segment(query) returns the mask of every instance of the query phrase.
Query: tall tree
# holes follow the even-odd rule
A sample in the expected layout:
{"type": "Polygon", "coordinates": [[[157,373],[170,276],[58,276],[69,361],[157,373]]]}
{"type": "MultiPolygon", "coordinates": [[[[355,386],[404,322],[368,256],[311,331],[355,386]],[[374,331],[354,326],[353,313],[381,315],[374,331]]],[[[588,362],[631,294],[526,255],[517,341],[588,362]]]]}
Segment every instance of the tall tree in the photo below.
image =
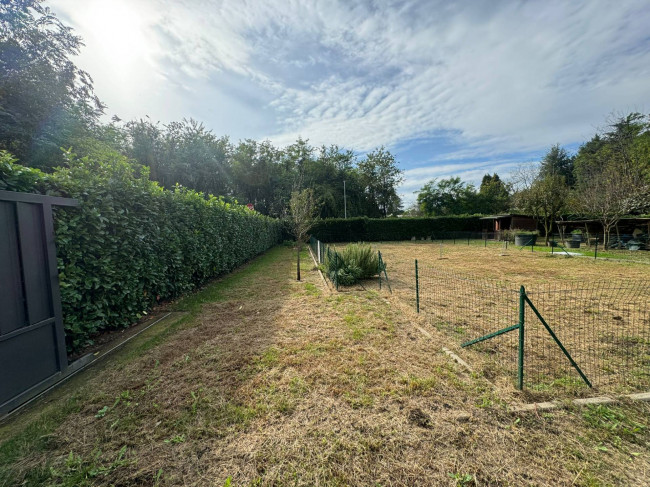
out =
{"type": "Polygon", "coordinates": [[[485,174],[480,185],[478,196],[478,208],[474,209],[480,213],[488,213],[495,214],[504,212],[509,208],[510,202],[510,185],[501,180],[497,173],[493,175],[485,174]]]}
{"type": "Polygon", "coordinates": [[[574,164],[574,158],[569,155],[567,151],[558,144],[554,144],[541,161],[540,172],[541,176],[544,177],[551,175],[559,175],[564,177],[566,183],[570,188],[575,184],[573,172],[574,164]]]}
{"type": "Polygon", "coordinates": [[[612,121],[604,133],[598,134],[589,142],[581,147],[576,158],[576,175],[577,179],[575,201],[578,208],[583,214],[597,218],[603,227],[605,246],[608,246],[611,232],[621,218],[627,214],[644,211],[650,207],[650,118],[637,113],[633,113],[612,121]]]}
{"type": "Polygon", "coordinates": [[[379,209],[381,216],[386,217],[391,214],[397,213],[401,207],[401,201],[397,193],[397,187],[403,180],[402,171],[397,167],[397,163],[393,155],[382,146],[367,154],[365,158],[358,163],[358,168],[364,182],[368,196],[372,202],[373,200],[379,209]]]}
{"type": "Polygon", "coordinates": [[[418,192],[417,201],[420,209],[422,213],[428,216],[457,215],[469,213],[473,213],[476,206],[476,192],[473,185],[464,183],[460,177],[452,177],[444,179],[433,179],[428,183],[418,192]]]}
{"type": "Polygon", "coordinates": [[[104,107],[94,93],[92,80],[87,73],[77,68],[70,58],[78,54],[82,44],[81,38],[73,34],[71,28],[65,26],[40,0],[0,1],[0,149],[10,150],[25,164],[47,167],[58,165],[63,159],[59,147],[70,143],[75,136],[80,136],[95,124],[104,107]]]}

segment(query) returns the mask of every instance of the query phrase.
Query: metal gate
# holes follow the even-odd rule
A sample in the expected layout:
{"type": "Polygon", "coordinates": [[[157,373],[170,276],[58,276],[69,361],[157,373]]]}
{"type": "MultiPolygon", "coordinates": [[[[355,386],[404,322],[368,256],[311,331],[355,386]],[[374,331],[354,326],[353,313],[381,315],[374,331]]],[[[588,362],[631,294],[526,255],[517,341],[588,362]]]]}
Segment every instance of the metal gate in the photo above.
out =
{"type": "Polygon", "coordinates": [[[71,199],[23,193],[0,191],[0,414],[5,413],[25,402],[62,378],[68,370],[64,330],[62,319],[52,212],[52,205],[77,206],[78,201],[71,199]]]}

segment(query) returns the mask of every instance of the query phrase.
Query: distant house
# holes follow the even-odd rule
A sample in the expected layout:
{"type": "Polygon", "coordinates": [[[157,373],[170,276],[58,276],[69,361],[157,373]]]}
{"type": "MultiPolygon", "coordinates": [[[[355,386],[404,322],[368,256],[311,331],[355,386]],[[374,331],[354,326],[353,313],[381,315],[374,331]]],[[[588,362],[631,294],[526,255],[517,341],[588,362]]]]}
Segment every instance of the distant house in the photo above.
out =
{"type": "Polygon", "coordinates": [[[512,230],[516,229],[523,230],[537,230],[537,223],[534,218],[526,215],[516,214],[503,214],[484,217],[480,219],[482,223],[482,229],[484,233],[496,233],[495,238],[499,238],[501,232],[505,230],[512,230]]]}

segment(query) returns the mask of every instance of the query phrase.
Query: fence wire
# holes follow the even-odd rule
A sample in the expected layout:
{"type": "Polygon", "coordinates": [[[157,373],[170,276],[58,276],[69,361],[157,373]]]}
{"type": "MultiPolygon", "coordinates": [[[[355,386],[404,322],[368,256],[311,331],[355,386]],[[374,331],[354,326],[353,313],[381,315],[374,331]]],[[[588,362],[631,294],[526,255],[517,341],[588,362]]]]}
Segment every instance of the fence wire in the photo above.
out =
{"type": "MultiPolygon", "coordinates": [[[[598,388],[611,391],[636,390],[648,390],[650,383],[650,283],[646,281],[615,281],[611,282],[577,282],[540,284],[526,290],[529,299],[555,333],[591,383],[598,388]]],[[[567,359],[530,308],[526,307],[525,362],[525,382],[532,388],[543,389],[557,385],[570,387],[582,383],[580,376],[569,364],[567,359]]]]}
{"type": "MultiPolygon", "coordinates": [[[[418,270],[420,312],[424,314],[435,327],[448,333],[461,344],[489,334],[518,323],[518,288],[509,283],[493,280],[477,278],[470,275],[442,270],[426,265],[419,265],[418,270]]],[[[502,374],[511,375],[514,381],[517,362],[517,332],[511,332],[473,346],[474,349],[486,353],[491,360],[490,374],[502,374]]]]}
{"type": "MultiPolygon", "coordinates": [[[[648,281],[631,281],[605,282],[566,282],[536,285],[526,289],[526,295],[593,386],[604,391],[619,392],[650,389],[650,285],[648,281]]],[[[510,327],[514,329],[471,346],[474,350],[483,352],[491,365],[483,370],[494,374],[499,373],[515,378],[517,374],[519,332],[520,288],[517,284],[480,278],[420,265],[416,285],[420,310],[434,326],[445,331],[462,344],[510,327]]],[[[523,382],[526,388],[543,391],[547,390],[585,388],[585,382],[536,315],[530,305],[525,304],[523,382]]]]}

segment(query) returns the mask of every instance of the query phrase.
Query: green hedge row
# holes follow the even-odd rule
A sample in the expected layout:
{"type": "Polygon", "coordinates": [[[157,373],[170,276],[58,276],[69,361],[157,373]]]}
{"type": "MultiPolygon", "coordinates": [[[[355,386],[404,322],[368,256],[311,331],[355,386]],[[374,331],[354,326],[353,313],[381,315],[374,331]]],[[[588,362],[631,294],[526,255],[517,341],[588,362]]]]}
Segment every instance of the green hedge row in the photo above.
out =
{"type": "Polygon", "coordinates": [[[414,237],[419,239],[423,237],[435,237],[436,233],[459,232],[477,232],[481,230],[480,216],[464,216],[459,216],[424,218],[401,218],[373,219],[361,217],[357,218],[320,220],[312,229],[311,234],[324,242],[381,241],[389,241],[408,240],[414,237]]]}
{"type": "Polygon", "coordinates": [[[237,205],[231,205],[216,197],[206,198],[201,194],[180,187],[173,191],[163,190],[157,183],[149,181],[147,169],[134,166],[118,154],[110,153],[94,159],[77,159],[70,155],[67,168],[59,168],[52,175],[18,165],[8,154],[0,154],[0,189],[38,192],[76,198],[81,202],[78,208],[59,208],[55,210],[55,228],[63,312],[69,351],[73,352],[91,342],[92,336],[102,330],[130,325],[158,301],[169,299],[190,291],[211,278],[229,272],[279,242],[281,237],[281,223],[237,205]]]}

